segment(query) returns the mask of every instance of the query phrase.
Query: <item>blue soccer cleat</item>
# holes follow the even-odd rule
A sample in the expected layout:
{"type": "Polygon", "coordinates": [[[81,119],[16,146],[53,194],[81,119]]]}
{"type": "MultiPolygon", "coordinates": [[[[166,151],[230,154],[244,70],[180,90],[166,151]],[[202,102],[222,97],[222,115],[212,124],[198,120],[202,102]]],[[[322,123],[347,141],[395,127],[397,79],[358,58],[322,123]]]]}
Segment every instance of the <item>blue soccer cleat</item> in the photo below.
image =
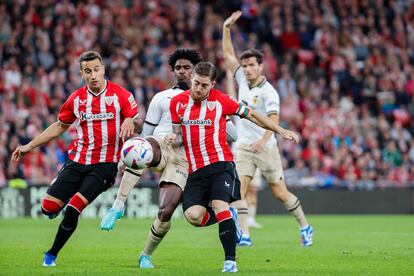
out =
{"type": "Polygon", "coordinates": [[[236,272],[238,271],[236,262],[235,261],[227,260],[223,262],[225,263],[224,264],[222,272],[236,272]]]}
{"type": "Polygon", "coordinates": [[[113,209],[115,208],[110,208],[106,215],[104,217],[101,221],[101,230],[108,230],[106,231],[112,230],[115,226],[115,222],[122,217],[123,217],[124,213],[124,209],[119,210],[113,209]]]}
{"type": "Polygon", "coordinates": [[[305,227],[300,229],[301,239],[301,245],[305,247],[311,246],[313,242],[313,230],[312,226],[309,225],[305,227]]]}
{"type": "Polygon", "coordinates": [[[245,234],[242,234],[242,236],[240,240],[237,244],[239,246],[243,246],[248,247],[252,246],[252,242],[250,236],[245,234]]]}
{"type": "Polygon", "coordinates": [[[144,269],[149,269],[154,268],[154,265],[153,265],[151,260],[151,256],[141,254],[139,258],[139,268],[144,269]]]}
{"type": "Polygon", "coordinates": [[[235,208],[231,207],[229,207],[229,209],[232,215],[232,220],[233,218],[236,228],[236,243],[239,243],[241,239],[242,235],[242,230],[238,222],[238,217],[237,210],[235,208]]]}
{"type": "Polygon", "coordinates": [[[57,256],[55,256],[49,253],[45,253],[43,261],[43,266],[46,267],[52,267],[56,266],[55,259],[56,261],[57,256]]]}

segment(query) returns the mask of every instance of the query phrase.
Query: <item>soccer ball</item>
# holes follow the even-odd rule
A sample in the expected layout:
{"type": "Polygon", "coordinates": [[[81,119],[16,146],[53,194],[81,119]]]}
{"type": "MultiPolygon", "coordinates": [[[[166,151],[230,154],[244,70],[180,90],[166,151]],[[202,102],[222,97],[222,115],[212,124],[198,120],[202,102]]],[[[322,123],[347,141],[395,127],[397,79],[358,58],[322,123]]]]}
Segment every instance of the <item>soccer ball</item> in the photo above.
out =
{"type": "Polygon", "coordinates": [[[153,160],[153,150],[151,145],[148,141],[143,138],[139,137],[135,137],[128,140],[124,143],[121,152],[121,159],[126,166],[133,169],[142,169],[153,160]]]}

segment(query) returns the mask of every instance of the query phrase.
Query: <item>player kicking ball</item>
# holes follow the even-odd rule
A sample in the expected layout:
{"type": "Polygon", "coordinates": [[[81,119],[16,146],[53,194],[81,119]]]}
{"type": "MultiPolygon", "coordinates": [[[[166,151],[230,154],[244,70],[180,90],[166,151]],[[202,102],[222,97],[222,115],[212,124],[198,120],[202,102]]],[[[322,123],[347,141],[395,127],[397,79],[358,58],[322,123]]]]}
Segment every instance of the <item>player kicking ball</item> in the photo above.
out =
{"type": "MultiPolygon", "coordinates": [[[[163,139],[164,137],[172,132],[171,116],[169,111],[171,98],[179,94],[190,87],[191,83],[191,74],[195,65],[202,61],[200,53],[194,49],[177,49],[169,58],[168,62],[173,73],[175,81],[175,85],[171,88],[155,94],[149,106],[141,135],[141,137],[146,137],[153,150],[153,159],[147,160],[141,168],[145,165],[153,170],[161,172],[159,188],[159,208],[157,216],[150,228],[147,241],[139,257],[138,264],[141,269],[154,268],[152,261],[152,255],[171,227],[171,219],[174,212],[180,202],[187,179],[188,173],[188,164],[183,148],[179,148],[173,147],[163,139]]],[[[115,226],[116,221],[122,217],[124,213],[125,203],[130,192],[138,182],[142,174],[143,170],[136,167],[134,169],[130,162],[124,172],[117,195],[116,199],[112,207],[103,218],[101,222],[101,230],[112,230],[115,226]]],[[[232,123],[228,120],[227,125],[227,138],[231,141],[236,140],[237,131],[232,123]]]]}

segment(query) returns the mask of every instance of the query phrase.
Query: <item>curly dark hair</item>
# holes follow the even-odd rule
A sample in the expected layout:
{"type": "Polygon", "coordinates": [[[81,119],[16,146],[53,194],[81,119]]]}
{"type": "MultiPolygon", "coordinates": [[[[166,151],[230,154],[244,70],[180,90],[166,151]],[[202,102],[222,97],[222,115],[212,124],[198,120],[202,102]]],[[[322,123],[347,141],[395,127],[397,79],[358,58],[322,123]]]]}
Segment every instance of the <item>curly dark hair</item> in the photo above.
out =
{"type": "Polygon", "coordinates": [[[185,59],[190,61],[194,66],[203,60],[200,54],[197,50],[193,49],[179,49],[169,56],[169,58],[168,62],[171,68],[171,70],[174,70],[175,63],[180,59],[185,59]]]}

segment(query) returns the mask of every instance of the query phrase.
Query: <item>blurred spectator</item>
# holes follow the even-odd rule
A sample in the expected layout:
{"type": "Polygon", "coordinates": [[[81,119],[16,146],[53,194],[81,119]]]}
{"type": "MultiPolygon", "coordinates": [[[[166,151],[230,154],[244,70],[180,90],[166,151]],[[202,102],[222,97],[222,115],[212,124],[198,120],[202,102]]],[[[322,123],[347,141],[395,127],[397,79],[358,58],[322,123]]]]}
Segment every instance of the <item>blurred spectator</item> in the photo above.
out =
{"type": "MultiPolygon", "coordinates": [[[[73,129],[55,142],[43,147],[17,166],[9,162],[11,151],[19,144],[25,143],[54,120],[60,105],[82,82],[78,75],[78,56],[83,50],[94,49],[102,53],[109,77],[129,89],[140,104],[140,113],[145,117],[145,109],[155,92],[169,87],[172,83],[166,73],[168,56],[176,47],[195,47],[224,73],[224,67],[221,50],[221,19],[236,9],[242,9],[244,13],[240,26],[234,31],[234,40],[238,53],[251,46],[263,49],[265,76],[277,88],[281,98],[281,123],[286,127],[299,131],[302,137],[302,145],[296,146],[281,141],[286,170],[292,173],[290,185],[314,185],[324,187],[349,185],[356,189],[355,182],[366,183],[381,181],[396,186],[412,185],[414,175],[414,1],[313,1],[309,0],[229,1],[140,0],[128,1],[116,0],[52,1],[0,1],[0,187],[5,186],[7,180],[22,178],[32,185],[48,183],[54,176],[50,173],[59,169],[66,157],[65,148],[73,129]]],[[[223,74],[219,77],[218,88],[225,88],[223,74]]],[[[148,172],[144,179],[156,179],[156,174],[148,172]]]]}

